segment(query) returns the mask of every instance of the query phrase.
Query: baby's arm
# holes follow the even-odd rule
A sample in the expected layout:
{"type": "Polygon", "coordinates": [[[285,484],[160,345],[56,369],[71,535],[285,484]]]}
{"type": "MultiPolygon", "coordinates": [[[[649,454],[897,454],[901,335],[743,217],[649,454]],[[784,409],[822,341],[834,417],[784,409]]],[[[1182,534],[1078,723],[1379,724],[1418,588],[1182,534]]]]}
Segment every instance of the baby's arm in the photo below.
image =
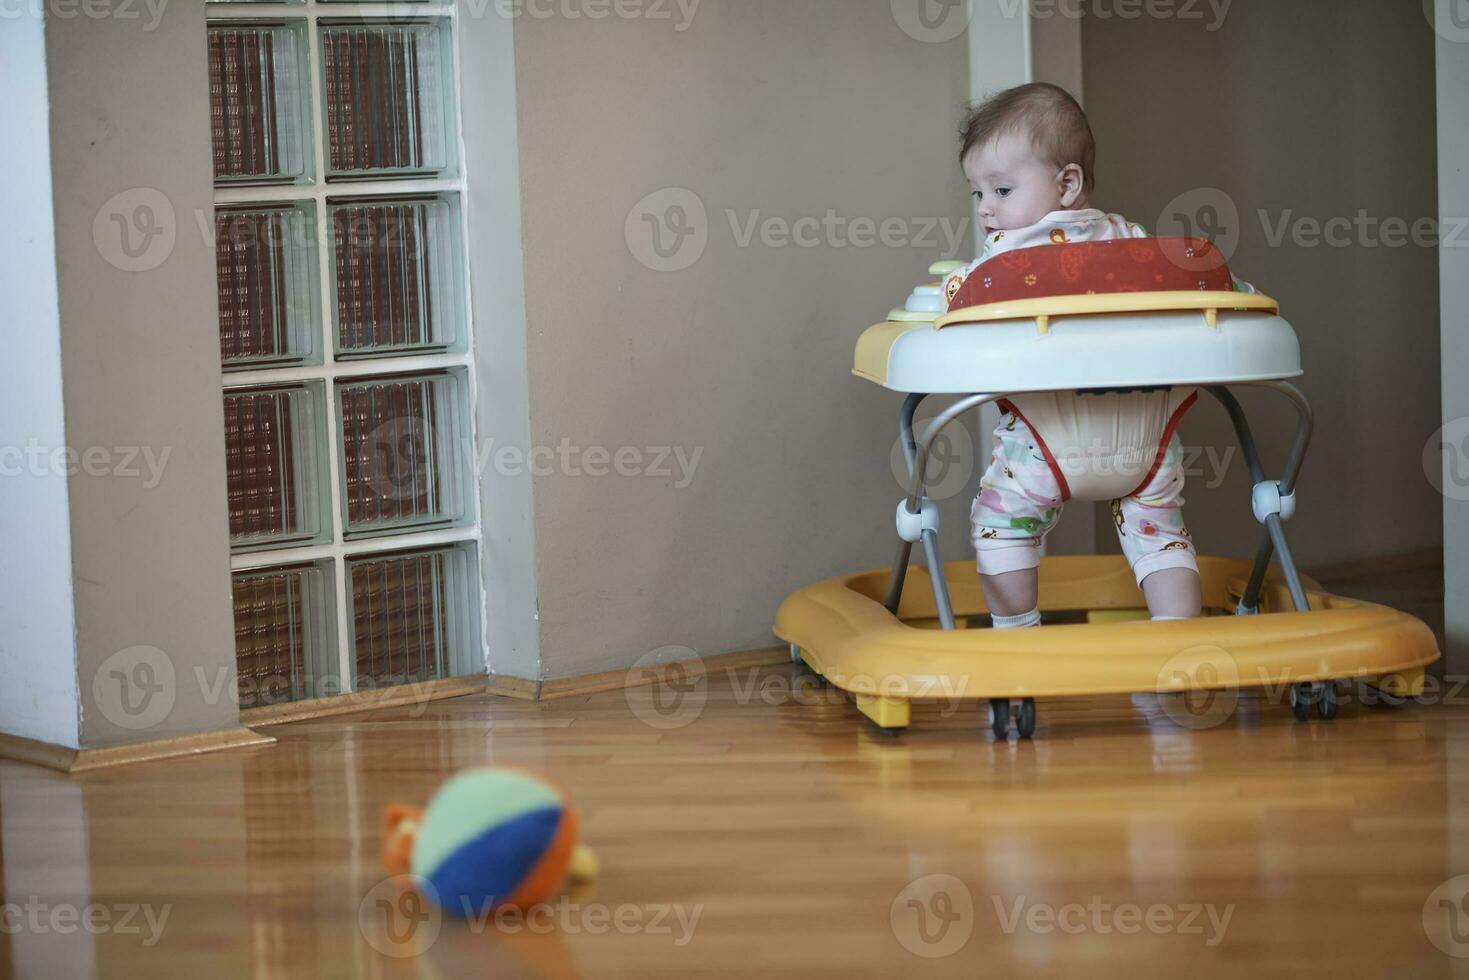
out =
{"type": "Polygon", "coordinates": [[[956,269],[944,278],[942,284],[942,291],[946,303],[951,303],[967,278],[978,266],[982,260],[976,260],[968,264],[956,269]]]}

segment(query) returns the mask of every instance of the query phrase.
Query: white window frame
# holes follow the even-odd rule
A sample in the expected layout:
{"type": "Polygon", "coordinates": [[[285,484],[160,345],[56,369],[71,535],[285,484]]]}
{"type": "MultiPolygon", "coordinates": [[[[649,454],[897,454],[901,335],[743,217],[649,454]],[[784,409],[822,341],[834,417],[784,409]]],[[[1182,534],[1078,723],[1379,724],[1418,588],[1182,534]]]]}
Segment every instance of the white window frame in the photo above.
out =
{"type": "MultiPolygon", "coordinates": [[[[355,651],[351,649],[351,587],[347,565],[348,558],[472,542],[474,549],[469,595],[483,597],[480,481],[476,453],[469,453],[469,519],[464,525],[345,540],[339,442],[341,428],[336,395],[337,380],[458,369],[464,386],[468,427],[473,446],[477,402],[473,310],[469,270],[466,162],[462,132],[461,41],[457,4],[440,0],[395,3],[299,1],[295,2],[208,2],[206,8],[207,21],[304,21],[307,32],[312,170],[309,182],[214,186],[214,204],[219,206],[314,202],[317,233],[319,338],[322,363],[233,369],[224,374],[224,390],[317,380],[323,383],[331,539],[328,543],[231,553],[231,573],[326,560],[331,562],[335,611],[338,677],[344,694],[356,690],[355,651]],[[459,203],[460,297],[465,350],[335,361],[336,340],[329,277],[334,276],[327,200],[418,193],[455,194],[459,203]],[[325,135],[322,131],[323,91],[319,23],[322,19],[444,18],[451,32],[452,76],[445,80],[452,92],[451,177],[377,178],[327,181],[325,135]]],[[[470,661],[483,673],[487,663],[480,609],[468,609],[479,650],[468,651],[470,661]]]]}

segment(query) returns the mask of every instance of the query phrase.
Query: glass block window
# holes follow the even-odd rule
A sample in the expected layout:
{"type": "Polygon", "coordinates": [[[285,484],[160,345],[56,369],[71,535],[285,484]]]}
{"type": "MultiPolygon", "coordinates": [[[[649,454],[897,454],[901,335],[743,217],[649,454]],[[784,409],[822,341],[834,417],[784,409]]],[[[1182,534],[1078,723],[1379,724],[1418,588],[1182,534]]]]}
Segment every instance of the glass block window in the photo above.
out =
{"type": "Polygon", "coordinates": [[[332,199],[329,203],[333,237],[333,311],[338,356],[367,356],[459,347],[459,317],[463,292],[457,198],[446,196],[420,196],[395,199],[332,199]]]}
{"type": "Polygon", "coordinates": [[[349,564],[354,685],[369,679],[375,684],[406,683],[463,673],[462,652],[473,646],[475,604],[467,587],[473,573],[473,551],[466,547],[451,547],[352,560],[349,564]]]}
{"type": "Polygon", "coordinates": [[[448,33],[441,21],[433,20],[409,24],[388,24],[369,21],[324,23],[320,26],[323,108],[328,178],[446,171],[450,166],[446,100],[449,59],[448,33]]]}
{"type": "Polygon", "coordinates": [[[285,24],[218,23],[208,29],[209,88],[214,170],[216,181],[256,181],[289,182],[305,179],[310,148],[308,120],[304,25],[298,22],[285,24]]]}
{"type": "Polygon", "coordinates": [[[226,392],[224,403],[224,417],[230,536],[236,546],[264,546],[315,540],[323,537],[322,504],[319,389],[296,386],[284,388],[226,392]]]}
{"type": "Polygon", "coordinates": [[[469,451],[468,428],[459,408],[464,403],[462,378],[454,373],[342,383],[338,389],[345,494],[343,498],[345,531],[350,536],[460,521],[465,518],[469,451]]]}
{"type": "Polygon", "coordinates": [[[241,703],[246,708],[386,684],[482,673],[486,659],[477,623],[480,587],[472,417],[471,325],[464,259],[464,180],[457,114],[454,44],[463,7],[449,2],[393,4],[324,0],[207,0],[209,104],[215,178],[214,213],[228,514],[241,703]]]}
{"type": "Polygon", "coordinates": [[[233,575],[233,593],[238,681],[241,707],[250,707],[315,696],[321,679],[334,674],[335,655],[331,611],[328,562],[233,575]]]}
{"type": "Polygon", "coordinates": [[[258,364],[301,362],[312,358],[316,348],[316,254],[311,202],[250,208],[220,208],[215,215],[216,255],[222,364],[228,369],[258,364]]]}

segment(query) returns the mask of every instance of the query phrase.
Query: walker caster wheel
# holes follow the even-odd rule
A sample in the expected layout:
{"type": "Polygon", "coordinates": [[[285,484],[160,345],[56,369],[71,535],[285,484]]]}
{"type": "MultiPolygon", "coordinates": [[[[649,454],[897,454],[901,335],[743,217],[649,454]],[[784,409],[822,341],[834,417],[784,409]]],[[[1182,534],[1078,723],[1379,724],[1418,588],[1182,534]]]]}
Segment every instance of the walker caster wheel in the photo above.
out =
{"type": "Polygon", "coordinates": [[[1332,720],[1337,716],[1340,705],[1335,683],[1328,681],[1323,685],[1317,706],[1320,717],[1324,720],[1332,720]]]}
{"type": "Polygon", "coordinates": [[[1304,723],[1310,719],[1312,706],[1318,698],[1311,682],[1294,684],[1289,690],[1289,702],[1296,720],[1304,723]]]}
{"type": "Polygon", "coordinates": [[[1005,698],[995,698],[990,700],[990,729],[997,739],[1003,740],[1007,739],[1010,725],[1010,701],[1005,698]]]}
{"type": "Polygon", "coordinates": [[[796,674],[800,677],[810,678],[813,685],[820,686],[826,683],[825,678],[805,662],[801,654],[801,647],[791,643],[791,662],[797,669],[796,674]]]}
{"type": "Polygon", "coordinates": [[[1016,723],[1017,733],[1021,739],[1030,739],[1034,734],[1036,719],[1036,706],[1033,698],[1026,698],[1021,701],[1017,714],[1016,723]]]}

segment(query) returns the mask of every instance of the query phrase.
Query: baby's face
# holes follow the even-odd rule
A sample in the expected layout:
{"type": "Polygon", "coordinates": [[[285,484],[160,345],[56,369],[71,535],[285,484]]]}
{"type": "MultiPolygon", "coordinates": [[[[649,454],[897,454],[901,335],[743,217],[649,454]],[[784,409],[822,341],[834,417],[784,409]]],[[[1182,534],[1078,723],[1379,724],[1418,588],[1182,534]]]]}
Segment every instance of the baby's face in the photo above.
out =
{"type": "MultiPolygon", "coordinates": [[[[962,161],[963,170],[971,185],[977,218],[986,233],[1021,228],[1036,224],[1048,213],[1082,205],[1085,191],[1079,189],[1077,181],[1065,179],[1067,173],[1038,157],[1027,133],[1006,132],[984,145],[973,148],[962,161]]],[[[1079,174],[1079,168],[1067,168],[1079,174]]]]}

